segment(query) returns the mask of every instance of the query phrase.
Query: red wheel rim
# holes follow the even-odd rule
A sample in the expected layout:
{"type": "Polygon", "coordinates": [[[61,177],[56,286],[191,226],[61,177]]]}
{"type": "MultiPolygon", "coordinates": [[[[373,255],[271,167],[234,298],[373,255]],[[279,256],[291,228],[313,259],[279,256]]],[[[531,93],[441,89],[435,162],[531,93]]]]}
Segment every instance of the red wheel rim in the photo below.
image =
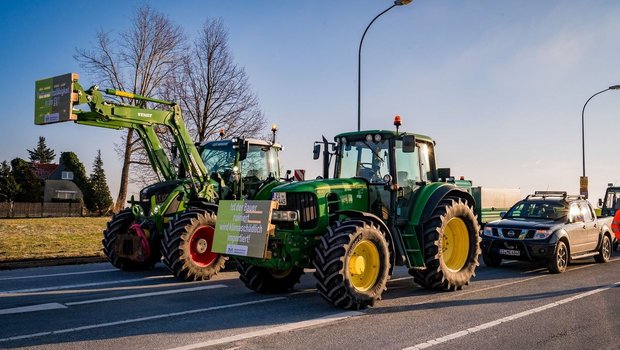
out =
{"type": "Polygon", "coordinates": [[[190,255],[193,262],[200,267],[205,267],[211,265],[215,261],[219,254],[212,252],[212,246],[214,234],[214,228],[210,226],[200,226],[193,234],[190,241],[190,255]]]}

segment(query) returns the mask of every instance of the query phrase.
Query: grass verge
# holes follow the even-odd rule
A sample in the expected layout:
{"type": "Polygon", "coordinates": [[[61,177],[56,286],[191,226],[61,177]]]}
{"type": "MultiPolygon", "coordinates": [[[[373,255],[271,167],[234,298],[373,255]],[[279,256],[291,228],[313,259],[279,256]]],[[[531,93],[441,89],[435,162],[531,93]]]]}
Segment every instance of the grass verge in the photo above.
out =
{"type": "Polygon", "coordinates": [[[18,219],[0,219],[0,262],[28,259],[44,259],[91,256],[103,256],[101,243],[102,232],[110,218],[106,217],[83,217],[71,218],[40,218],[18,219]]]}

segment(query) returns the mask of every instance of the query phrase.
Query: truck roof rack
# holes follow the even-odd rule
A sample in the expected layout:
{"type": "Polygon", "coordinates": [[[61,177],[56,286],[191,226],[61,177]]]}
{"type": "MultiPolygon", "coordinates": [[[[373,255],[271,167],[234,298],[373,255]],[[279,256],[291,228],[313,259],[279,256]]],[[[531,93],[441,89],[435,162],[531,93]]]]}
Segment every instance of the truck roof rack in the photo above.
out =
{"type": "Polygon", "coordinates": [[[584,197],[580,195],[568,195],[566,191],[534,191],[536,192],[532,195],[528,195],[525,200],[532,198],[542,198],[544,199],[548,197],[560,197],[565,200],[569,199],[571,200],[584,199],[584,197]]]}

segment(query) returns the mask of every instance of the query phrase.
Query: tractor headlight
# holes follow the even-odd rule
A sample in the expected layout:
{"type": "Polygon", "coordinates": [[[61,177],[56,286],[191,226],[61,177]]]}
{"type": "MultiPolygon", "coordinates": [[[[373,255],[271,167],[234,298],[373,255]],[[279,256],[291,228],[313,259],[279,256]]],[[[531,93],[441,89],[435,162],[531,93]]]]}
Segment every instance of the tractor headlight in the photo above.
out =
{"type": "Polygon", "coordinates": [[[381,142],[382,137],[381,136],[380,134],[376,134],[375,136],[374,134],[374,141],[377,143],[381,142]]]}
{"type": "Polygon", "coordinates": [[[272,214],[271,220],[274,221],[287,221],[291,222],[293,221],[297,221],[299,216],[297,211],[273,211],[272,214]]]}
{"type": "Polygon", "coordinates": [[[536,230],[535,234],[533,238],[533,239],[537,239],[540,240],[548,238],[551,234],[552,233],[551,230],[536,230]]]}
{"type": "Polygon", "coordinates": [[[365,137],[366,141],[368,142],[372,142],[373,140],[373,136],[371,134],[367,134],[365,137]]]}
{"type": "Polygon", "coordinates": [[[492,236],[492,228],[487,226],[485,226],[483,230],[483,235],[488,236],[492,236]]]}

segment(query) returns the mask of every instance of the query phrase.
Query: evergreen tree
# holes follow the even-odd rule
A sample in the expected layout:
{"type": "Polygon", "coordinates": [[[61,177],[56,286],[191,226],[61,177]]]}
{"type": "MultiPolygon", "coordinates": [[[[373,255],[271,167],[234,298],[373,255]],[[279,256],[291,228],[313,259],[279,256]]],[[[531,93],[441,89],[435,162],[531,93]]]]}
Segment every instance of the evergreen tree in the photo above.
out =
{"type": "Polygon", "coordinates": [[[60,158],[60,164],[63,165],[66,170],[73,172],[73,181],[78,187],[81,191],[83,195],[84,204],[88,210],[94,210],[94,205],[92,199],[93,198],[92,193],[93,193],[91,184],[86,174],[85,168],[75,153],[71,152],[62,152],[60,158]]]}
{"type": "Polygon", "coordinates": [[[45,137],[41,136],[40,135],[38,143],[36,148],[32,150],[28,150],[29,156],[31,162],[46,163],[53,163],[55,156],[55,152],[51,149],[47,147],[45,141],[45,137]]]}
{"type": "Polygon", "coordinates": [[[93,166],[92,172],[90,176],[90,182],[92,190],[92,199],[94,207],[93,210],[97,210],[100,215],[107,212],[113,204],[103,167],[100,150],[98,150],[93,166]]]}
{"type": "Polygon", "coordinates": [[[7,202],[12,202],[21,189],[19,185],[13,176],[10,165],[4,160],[0,165],[0,201],[7,202]]]}
{"type": "Polygon", "coordinates": [[[20,189],[14,197],[14,201],[19,202],[40,202],[42,199],[42,193],[41,182],[35,174],[30,164],[21,158],[16,158],[11,161],[12,172],[15,182],[19,185],[20,189]]]}

